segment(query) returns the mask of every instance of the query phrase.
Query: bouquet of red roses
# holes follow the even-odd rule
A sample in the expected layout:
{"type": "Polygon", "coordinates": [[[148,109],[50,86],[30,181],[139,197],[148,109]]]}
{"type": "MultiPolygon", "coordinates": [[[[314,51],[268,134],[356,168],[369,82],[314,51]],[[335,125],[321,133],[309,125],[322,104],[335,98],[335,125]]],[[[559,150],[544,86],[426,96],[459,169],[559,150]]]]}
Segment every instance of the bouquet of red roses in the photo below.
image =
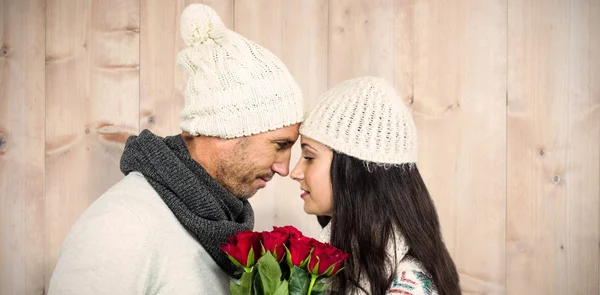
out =
{"type": "Polygon", "coordinates": [[[230,294],[235,295],[261,295],[265,294],[276,295],[313,295],[322,294],[329,285],[320,279],[332,277],[341,271],[343,263],[348,255],[335,247],[304,236],[300,231],[290,225],[284,227],[276,227],[270,232],[256,232],[248,231],[240,232],[230,238],[228,243],[222,244],[221,248],[235,265],[239,267],[242,273],[238,284],[232,281],[230,283],[230,294]]]}

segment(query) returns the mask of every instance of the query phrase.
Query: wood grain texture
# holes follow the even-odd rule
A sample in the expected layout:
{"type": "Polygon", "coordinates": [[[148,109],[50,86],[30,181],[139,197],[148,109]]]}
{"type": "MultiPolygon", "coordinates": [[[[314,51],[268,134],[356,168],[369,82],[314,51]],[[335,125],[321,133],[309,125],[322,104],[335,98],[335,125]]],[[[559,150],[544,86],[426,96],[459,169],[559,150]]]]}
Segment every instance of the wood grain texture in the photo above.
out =
{"type": "MultiPolygon", "coordinates": [[[[315,104],[320,94],[327,90],[327,72],[328,0],[295,0],[286,2],[282,10],[281,37],[281,58],[292,74],[294,78],[301,88],[303,95],[305,112],[315,104]]],[[[318,237],[321,229],[315,216],[306,214],[303,210],[304,201],[300,197],[300,184],[289,177],[278,177],[274,184],[275,207],[273,225],[281,226],[286,225],[295,225],[307,236],[318,237]]],[[[301,157],[300,138],[293,148],[290,164],[290,172],[301,157]]]]}
{"type": "Polygon", "coordinates": [[[45,33],[44,13],[44,1],[20,1],[0,0],[0,294],[12,295],[21,294],[36,295],[44,292],[44,241],[45,237],[44,218],[45,203],[44,192],[44,128],[45,118],[44,55],[45,33]]]}
{"type": "Polygon", "coordinates": [[[435,201],[446,243],[461,275],[461,287],[464,294],[504,294],[505,290],[506,162],[506,27],[507,9],[505,1],[414,1],[414,116],[418,130],[419,142],[419,168],[435,201]]]}
{"type": "Polygon", "coordinates": [[[47,106],[46,137],[46,223],[47,239],[46,252],[48,281],[53,270],[63,240],[71,226],[91,203],[122,177],[119,167],[119,161],[127,136],[138,133],[139,99],[139,1],[133,0],[89,1],[68,1],[48,0],[46,4],[47,12],[46,73],[47,106]]]}
{"type": "Polygon", "coordinates": [[[507,284],[509,294],[599,294],[598,232],[600,196],[598,182],[600,178],[600,100],[599,83],[600,53],[598,45],[600,41],[599,6],[597,1],[557,1],[550,3],[510,0],[509,4],[508,139],[508,163],[507,284]]]}
{"type": "MultiPolygon", "coordinates": [[[[258,1],[250,0],[236,0],[235,5],[235,15],[234,28],[236,32],[266,48],[279,57],[288,68],[303,92],[305,110],[313,105],[319,95],[327,89],[327,0],[316,0],[304,1],[296,0],[283,2],[275,0],[258,1]]],[[[251,199],[256,218],[255,230],[270,230],[273,225],[295,225],[306,235],[317,237],[320,229],[315,217],[306,214],[303,210],[303,202],[300,197],[299,184],[288,177],[282,177],[278,176],[264,189],[251,199]]],[[[294,146],[289,170],[293,168],[300,156],[299,146],[294,146]]]]}
{"type": "Polygon", "coordinates": [[[401,98],[408,102],[412,99],[413,93],[413,8],[413,0],[330,0],[329,16],[328,85],[331,88],[345,80],[361,76],[369,75],[382,77],[394,84],[401,98]]]}
{"type": "MultiPolygon", "coordinates": [[[[590,162],[593,163],[594,159],[598,164],[595,171],[592,169],[590,175],[583,175],[583,182],[587,182],[596,183],[596,193],[593,192],[594,187],[591,187],[592,191],[589,198],[600,197],[600,138],[598,138],[600,131],[600,102],[600,38],[598,37],[600,34],[600,1],[592,1],[589,8],[591,17],[588,20],[590,24],[590,47],[589,53],[596,53],[590,56],[590,78],[589,82],[590,90],[590,96],[593,105],[590,107],[591,119],[592,124],[591,129],[598,128],[596,132],[596,138],[595,145],[592,140],[592,145],[590,157],[590,162]]],[[[597,280],[597,293],[600,293],[600,270],[597,280]]],[[[600,234],[600,217],[598,219],[598,231],[600,234]]],[[[598,213],[600,215],[600,202],[597,203],[598,213]]],[[[598,255],[598,261],[597,265],[600,266],[600,255],[598,255]]],[[[600,250],[600,241],[597,246],[600,250]]],[[[592,276],[591,280],[597,279],[592,276]]]]}
{"type": "MultiPolygon", "coordinates": [[[[119,162],[126,137],[147,128],[162,136],[178,134],[186,74],[175,65],[177,53],[184,48],[179,31],[179,16],[190,3],[206,3],[215,9],[227,26],[279,55],[303,90],[306,111],[314,105],[320,94],[346,79],[372,74],[390,80],[413,113],[419,133],[419,168],[436,203],[446,243],[459,269],[464,294],[600,294],[600,0],[535,1],[531,0],[485,1],[463,0],[442,1],[426,0],[87,0],[0,0],[0,294],[41,294],[49,280],[66,233],[89,204],[120,179],[119,162]]],[[[273,225],[294,225],[310,236],[318,236],[319,228],[314,217],[304,213],[297,183],[287,177],[277,177],[251,201],[256,211],[256,230],[268,230],[273,225]]],[[[290,164],[292,169],[301,154],[296,144],[290,164]]]]}
{"type": "Polygon", "coordinates": [[[176,54],[186,47],[181,38],[179,28],[181,12],[189,5],[193,3],[202,3],[208,5],[214,9],[228,28],[233,29],[233,0],[191,0],[164,1],[142,0],[140,4],[141,13],[140,44],[140,123],[140,130],[149,129],[158,135],[165,136],[177,134],[181,132],[179,125],[181,120],[179,114],[184,105],[183,91],[188,77],[180,67],[176,66],[176,54]]]}

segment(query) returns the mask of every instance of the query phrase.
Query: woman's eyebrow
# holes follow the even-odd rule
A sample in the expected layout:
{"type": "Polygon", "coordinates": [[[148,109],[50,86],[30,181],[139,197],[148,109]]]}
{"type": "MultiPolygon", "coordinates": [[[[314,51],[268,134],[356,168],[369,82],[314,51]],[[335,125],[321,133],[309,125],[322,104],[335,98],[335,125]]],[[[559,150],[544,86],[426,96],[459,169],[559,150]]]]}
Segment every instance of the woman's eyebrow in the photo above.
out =
{"type": "Polygon", "coordinates": [[[306,149],[305,148],[310,150],[316,153],[318,153],[318,151],[307,143],[302,143],[301,146],[302,149],[306,149]]]}

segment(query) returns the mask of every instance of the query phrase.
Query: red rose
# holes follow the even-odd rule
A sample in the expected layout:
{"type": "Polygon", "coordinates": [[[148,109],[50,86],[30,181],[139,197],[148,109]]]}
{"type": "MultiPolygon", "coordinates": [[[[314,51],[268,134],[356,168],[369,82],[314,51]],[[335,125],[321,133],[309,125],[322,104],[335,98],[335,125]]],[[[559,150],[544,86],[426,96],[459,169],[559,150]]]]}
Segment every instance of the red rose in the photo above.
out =
{"type": "Polygon", "coordinates": [[[234,264],[237,264],[243,267],[250,267],[254,265],[256,261],[260,258],[261,254],[260,237],[260,233],[247,230],[248,231],[238,232],[236,235],[229,238],[229,242],[221,245],[220,248],[227,254],[234,264]],[[253,250],[253,255],[252,259],[249,259],[250,251],[253,250]]]}
{"type": "Polygon", "coordinates": [[[289,248],[288,263],[290,267],[294,266],[303,267],[306,263],[307,258],[308,258],[313,246],[317,241],[311,238],[302,236],[298,238],[290,238],[289,243],[289,248]]]}
{"type": "Polygon", "coordinates": [[[328,244],[323,243],[319,243],[315,245],[315,248],[311,255],[308,265],[308,271],[314,275],[325,275],[329,277],[334,276],[343,264],[344,260],[347,259],[348,255],[339,249],[328,244]]]}
{"type": "Polygon", "coordinates": [[[283,227],[273,227],[274,231],[280,232],[284,233],[289,234],[289,238],[299,238],[303,236],[302,232],[299,231],[299,230],[292,226],[285,226],[283,227]]]}
{"type": "Polygon", "coordinates": [[[273,254],[278,262],[281,262],[286,252],[285,245],[288,239],[288,233],[283,232],[279,231],[273,231],[271,232],[265,232],[261,233],[263,246],[266,252],[269,252],[273,254]]]}

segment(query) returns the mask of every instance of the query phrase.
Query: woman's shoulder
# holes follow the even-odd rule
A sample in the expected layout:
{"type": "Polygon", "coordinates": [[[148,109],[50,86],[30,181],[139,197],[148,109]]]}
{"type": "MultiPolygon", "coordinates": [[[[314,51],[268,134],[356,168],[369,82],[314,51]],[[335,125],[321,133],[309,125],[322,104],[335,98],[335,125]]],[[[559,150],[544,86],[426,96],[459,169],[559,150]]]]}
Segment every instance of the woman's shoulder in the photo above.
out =
{"type": "Polygon", "coordinates": [[[389,294],[420,295],[434,295],[438,294],[435,289],[432,279],[420,262],[410,256],[405,256],[398,265],[397,274],[388,293],[389,294]]]}

